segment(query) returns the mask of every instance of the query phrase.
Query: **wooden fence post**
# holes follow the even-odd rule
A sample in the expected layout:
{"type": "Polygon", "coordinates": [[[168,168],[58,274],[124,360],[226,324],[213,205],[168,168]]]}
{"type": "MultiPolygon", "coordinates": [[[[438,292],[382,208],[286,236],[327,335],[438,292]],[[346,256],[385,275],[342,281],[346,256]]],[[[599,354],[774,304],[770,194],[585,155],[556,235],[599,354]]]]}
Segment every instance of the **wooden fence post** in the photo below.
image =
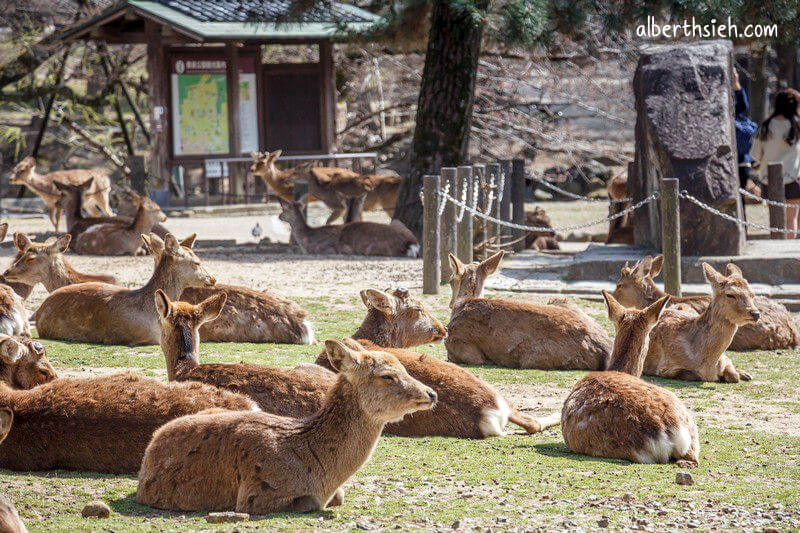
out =
{"type": "MultiPolygon", "coordinates": [[[[512,167],[511,160],[501,160],[500,162],[503,181],[502,201],[500,207],[500,219],[505,222],[511,222],[511,173],[512,167]]],[[[506,226],[501,226],[501,236],[508,240],[509,240],[512,234],[511,229],[506,226]]]]}
{"type": "Polygon", "coordinates": [[[678,192],[679,188],[679,181],[675,178],[662,178],[661,183],[660,199],[661,213],[662,251],[664,258],[663,271],[665,292],[675,296],[681,297],[681,254],[680,231],[680,212],[678,192]]]}
{"type": "Polygon", "coordinates": [[[441,178],[437,175],[424,175],[423,180],[424,199],[423,238],[423,294],[438,294],[440,279],[440,222],[438,216],[439,199],[438,192],[441,178]]]}
{"type": "MultiPolygon", "coordinates": [[[[475,164],[473,167],[473,177],[472,179],[473,187],[477,187],[477,203],[476,207],[485,213],[487,203],[486,168],[485,164],[475,164]]],[[[486,247],[485,242],[487,234],[486,227],[486,220],[475,216],[473,220],[475,238],[473,243],[478,243],[483,245],[477,260],[481,260],[487,257],[486,252],[486,247]]]]}
{"type": "MultiPolygon", "coordinates": [[[[499,196],[500,192],[499,188],[501,167],[499,163],[492,163],[487,166],[487,178],[490,186],[493,186],[494,198],[492,206],[489,214],[495,218],[500,218],[500,200],[499,196]]],[[[499,224],[489,222],[487,232],[487,240],[491,240],[499,250],[500,238],[500,228],[499,224]]]]}
{"type": "MultiPolygon", "coordinates": [[[[448,254],[451,253],[456,254],[457,244],[456,211],[456,207],[453,203],[446,201],[440,221],[440,240],[441,282],[448,282],[452,274],[448,254]]],[[[456,172],[456,167],[442,167],[440,184],[443,188],[449,183],[448,194],[457,199],[456,172]]],[[[443,198],[439,201],[445,201],[443,198]]]]}
{"type": "MultiPolygon", "coordinates": [[[[768,166],[768,199],[779,202],[785,203],[785,192],[783,180],[783,163],[770,163],[768,166]]],[[[769,205],[769,226],[775,228],[785,229],[786,225],[785,207],[781,206],[775,206],[769,205]]],[[[770,232],[770,239],[785,239],[787,235],[777,232],[770,232]]]]}
{"type": "MultiPolygon", "coordinates": [[[[456,255],[463,263],[471,263],[473,259],[473,215],[465,209],[462,220],[458,223],[457,236],[457,251],[456,255]]],[[[466,205],[471,205],[473,191],[472,166],[459,166],[457,169],[458,193],[457,199],[461,200],[465,199],[466,205]],[[465,196],[463,191],[467,191],[465,196]]]]}
{"type": "MultiPolygon", "coordinates": [[[[511,193],[512,210],[513,216],[512,221],[517,224],[524,224],[525,177],[524,172],[524,159],[514,159],[512,162],[511,182],[512,180],[511,193]]],[[[524,230],[516,229],[512,229],[512,236],[515,242],[512,248],[516,253],[525,249],[524,234],[524,230]]]]}

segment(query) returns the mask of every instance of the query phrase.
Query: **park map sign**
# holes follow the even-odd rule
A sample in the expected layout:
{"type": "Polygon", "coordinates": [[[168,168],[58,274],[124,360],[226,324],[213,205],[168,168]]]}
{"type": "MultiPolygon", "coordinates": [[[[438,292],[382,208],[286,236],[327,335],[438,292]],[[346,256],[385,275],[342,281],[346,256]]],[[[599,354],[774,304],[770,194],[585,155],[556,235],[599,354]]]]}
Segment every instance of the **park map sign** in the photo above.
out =
{"type": "MultiPolygon", "coordinates": [[[[175,56],[171,62],[171,73],[173,152],[175,156],[198,155],[218,155],[230,153],[226,69],[225,57],[175,56]]],[[[242,153],[258,150],[258,138],[255,65],[253,57],[241,57],[239,61],[239,88],[240,144],[242,153]]]]}

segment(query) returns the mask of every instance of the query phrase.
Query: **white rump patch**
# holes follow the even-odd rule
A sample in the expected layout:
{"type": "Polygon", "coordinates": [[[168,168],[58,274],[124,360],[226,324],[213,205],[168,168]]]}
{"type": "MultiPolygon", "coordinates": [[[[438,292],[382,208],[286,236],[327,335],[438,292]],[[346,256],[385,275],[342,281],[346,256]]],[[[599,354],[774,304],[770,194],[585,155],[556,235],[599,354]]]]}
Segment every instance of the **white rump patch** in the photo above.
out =
{"type": "Polygon", "coordinates": [[[0,333],[10,336],[23,334],[24,330],[24,323],[22,318],[18,312],[11,312],[10,314],[0,317],[0,333]]]}
{"type": "Polygon", "coordinates": [[[262,412],[262,409],[254,402],[251,408],[250,409],[251,412],[262,412]]]}
{"type": "Polygon", "coordinates": [[[413,244],[409,246],[409,247],[406,255],[411,258],[419,258],[420,246],[419,244],[413,244]]]}
{"type": "Polygon", "coordinates": [[[672,457],[679,458],[684,457],[688,452],[692,444],[692,440],[690,432],[687,426],[682,425],[673,431],[673,437],[672,435],[673,444],[672,457]]]}
{"type": "Polygon", "coordinates": [[[505,399],[498,395],[495,398],[496,409],[483,409],[479,423],[479,428],[485,437],[503,435],[505,427],[507,424],[510,413],[510,409],[505,399]]]}
{"type": "Polygon", "coordinates": [[[305,319],[302,324],[302,328],[301,343],[309,345],[314,344],[315,340],[315,333],[314,328],[311,322],[305,319]]]}
{"type": "MultiPolygon", "coordinates": [[[[668,463],[673,454],[674,443],[672,438],[665,432],[660,432],[657,438],[647,440],[644,447],[640,450],[634,451],[633,455],[639,463],[649,464],[656,463],[668,463]]],[[[686,434],[689,443],[688,430],[686,434]]]]}

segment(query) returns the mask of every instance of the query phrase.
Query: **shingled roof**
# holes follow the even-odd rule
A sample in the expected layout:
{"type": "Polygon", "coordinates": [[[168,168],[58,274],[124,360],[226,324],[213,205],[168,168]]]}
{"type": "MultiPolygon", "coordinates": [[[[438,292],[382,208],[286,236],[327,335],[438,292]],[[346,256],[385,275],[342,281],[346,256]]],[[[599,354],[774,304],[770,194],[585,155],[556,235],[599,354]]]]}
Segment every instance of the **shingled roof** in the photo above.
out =
{"type": "MultiPolygon", "coordinates": [[[[290,11],[292,2],[287,0],[271,0],[267,1],[251,0],[219,0],[215,1],[201,0],[156,0],[161,4],[181,12],[201,22],[246,22],[256,20],[260,22],[278,22],[285,21],[290,11]]],[[[308,23],[341,22],[345,23],[374,22],[376,16],[350,5],[331,2],[321,2],[292,22],[308,23]]]]}

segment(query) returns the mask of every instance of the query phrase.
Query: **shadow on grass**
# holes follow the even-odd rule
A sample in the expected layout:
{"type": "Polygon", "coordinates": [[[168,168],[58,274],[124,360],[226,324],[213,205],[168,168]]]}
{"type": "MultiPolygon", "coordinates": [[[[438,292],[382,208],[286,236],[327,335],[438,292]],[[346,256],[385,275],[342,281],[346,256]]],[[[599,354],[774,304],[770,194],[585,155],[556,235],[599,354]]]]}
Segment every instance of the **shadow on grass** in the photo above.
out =
{"type": "Polygon", "coordinates": [[[135,475],[115,474],[111,474],[86,471],[53,470],[31,471],[16,471],[5,469],[0,469],[0,475],[11,477],[27,477],[31,476],[44,478],[57,479],[76,479],[99,480],[108,480],[126,478],[133,480],[137,479],[135,475]]]}
{"type": "Polygon", "coordinates": [[[626,465],[633,464],[628,461],[577,454],[572,452],[561,442],[550,442],[546,443],[540,443],[533,446],[537,452],[544,456],[569,459],[575,461],[584,462],[605,463],[619,465],[626,465]]]}

